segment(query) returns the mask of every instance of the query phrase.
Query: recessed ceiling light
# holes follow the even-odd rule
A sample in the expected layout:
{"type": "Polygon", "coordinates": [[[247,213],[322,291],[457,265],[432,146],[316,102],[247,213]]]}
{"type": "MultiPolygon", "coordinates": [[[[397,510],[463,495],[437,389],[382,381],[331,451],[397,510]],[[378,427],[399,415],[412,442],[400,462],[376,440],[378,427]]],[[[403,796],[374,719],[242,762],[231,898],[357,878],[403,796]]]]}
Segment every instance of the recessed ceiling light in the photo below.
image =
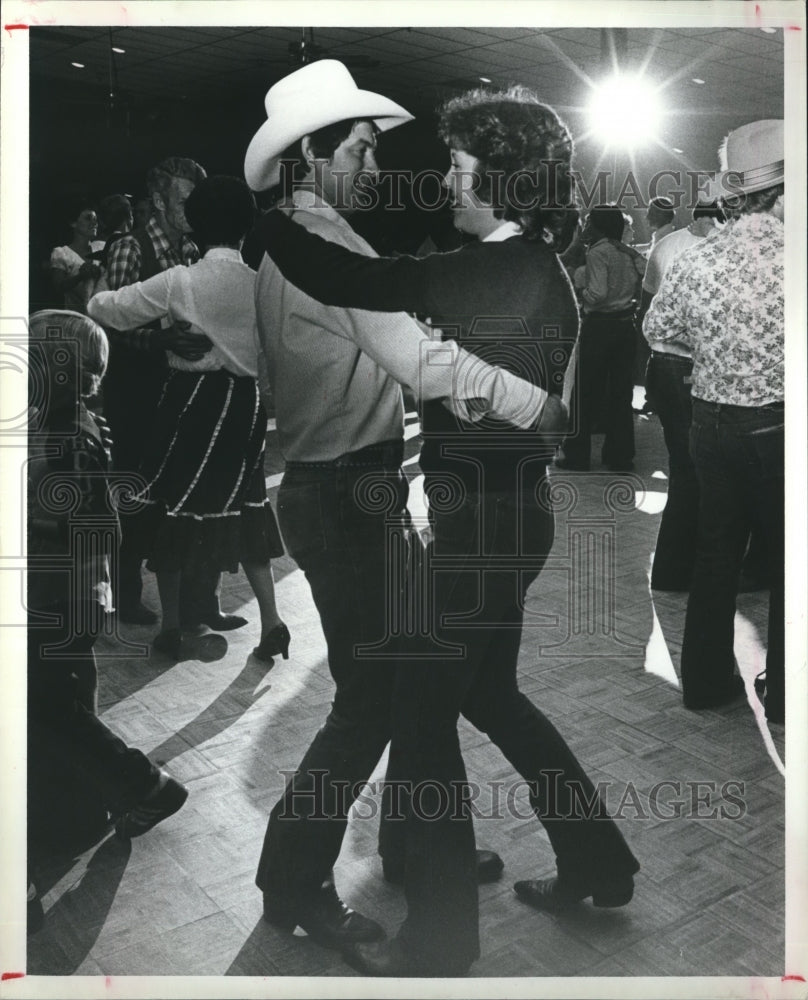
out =
{"type": "Polygon", "coordinates": [[[118,47],[113,46],[112,51],[119,54],[125,54],[125,49],[118,47]]]}
{"type": "Polygon", "coordinates": [[[480,82],[487,83],[485,84],[489,84],[493,81],[489,78],[484,76],[480,76],[479,78],[480,82]]]}
{"type": "Polygon", "coordinates": [[[766,33],[776,33],[777,29],[772,27],[762,27],[760,30],[766,33]]]}
{"type": "Polygon", "coordinates": [[[77,62],[71,62],[71,66],[78,68],[85,68],[85,64],[84,64],[77,62]]]}
{"type": "Polygon", "coordinates": [[[705,84],[705,80],[704,80],[700,78],[692,78],[692,82],[696,84],[701,85],[705,84]]]}
{"type": "Polygon", "coordinates": [[[684,151],[681,149],[676,147],[672,147],[672,151],[678,154],[682,154],[684,151]]]}

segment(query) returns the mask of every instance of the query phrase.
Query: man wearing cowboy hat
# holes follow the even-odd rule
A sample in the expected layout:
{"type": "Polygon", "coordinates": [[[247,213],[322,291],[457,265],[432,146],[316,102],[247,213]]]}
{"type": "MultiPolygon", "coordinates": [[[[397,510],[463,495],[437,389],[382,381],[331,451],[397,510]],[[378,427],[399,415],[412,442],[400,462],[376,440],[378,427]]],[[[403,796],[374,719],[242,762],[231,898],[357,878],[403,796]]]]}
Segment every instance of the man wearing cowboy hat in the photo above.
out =
{"type": "Polygon", "coordinates": [[[714,708],[729,702],[744,691],[742,681],[734,672],[733,646],[735,602],[741,565],[751,523],[759,524],[767,542],[770,588],[765,705],[768,722],[784,722],[784,123],[780,119],[752,122],[730,133],[719,151],[726,197],[723,206],[729,222],[718,235],[699,244],[671,265],[645,319],[644,332],[650,344],[677,342],[693,351],[691,452],[699,484],[698,548],[688,604],[682,654],[683,704],[690,709],[714,708]]]}
{"type": "MultiPolygon", "coordinates": [[[[287,548],[308,578],[327,642],[329,665],[336,687],[332,709],[270,817],[256,881],[264,894],[264,914],[272,923],[292,930],[297,924],[321,944],[335,948],[384,936],[381,926],[350,909],[338,897],[330,871],[340,851],[350,805],[376,765],[390,737],[390,704],[396,658],[388,633],[392,584],[388,542],[391,522],[407,525],[407,481],[401,469],[403,450],[402,383],[423,399],[440,399],[462,419],[473,422],[488,413],[522,427],[536,426],[548,396],[540,389],[463,351],[454,341],[435,342],[407,315],[328,307],[299,291],[266,256],[257,275],[256,296],[259,329],[275,406],[279,443],[287,465],[278,498],[279,520],[287,548]]],[[[376,173],[376,133],[412,119],[404,109],[381,95],[359,89],[342,63],[322,59],[290,75],[271,88],[266,97],[267,117],[245,154],[245,176],[254,191],[278,187],[290,198],[298,222],[327,239],[372,257],[376,254],[346,221],[362,202],[362,184],[376,173]]],[[[501,871],[501,859],[481,851],[480,865],[501,871]]],[[[403,859],[385,857],[386,874],[403,859]]]]}

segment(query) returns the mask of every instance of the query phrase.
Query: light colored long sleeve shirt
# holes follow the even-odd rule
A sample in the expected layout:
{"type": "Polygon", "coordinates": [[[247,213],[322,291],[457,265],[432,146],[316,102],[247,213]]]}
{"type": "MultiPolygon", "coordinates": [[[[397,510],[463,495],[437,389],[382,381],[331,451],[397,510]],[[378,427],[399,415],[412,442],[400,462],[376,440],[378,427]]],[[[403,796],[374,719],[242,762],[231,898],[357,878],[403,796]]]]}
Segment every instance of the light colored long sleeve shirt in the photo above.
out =
{"type": "Polygon", "coordinates": [[[609,239],[601,239],[590,247],[587,254],[585,273],[585,283],[582,293],[584,312],[620,312],[629,308],[638,296],[639,284],[645,265],[644,259],[633,250],[609,239]]]}
{"type": "Polygon", "coordinates": [[[177,266],[161,272],[145,281],[125,286],[115,291],[100,292],[91,299],[88,308],[89,315],[101,324],[124,329],[139,326],[157,319],[167,320],[166,325],[176,320],[190,322],[190,332],[206,334],[213,343],[213,348],[198,361],[188,361],[168,351],[169,366],[186,371],[208,371],[224,368],[236,375],[257,377],[259,348],[255,310],[255,272],[245,264],[237,249],[211,248],[200,261],[190,266],[177,266]]]}

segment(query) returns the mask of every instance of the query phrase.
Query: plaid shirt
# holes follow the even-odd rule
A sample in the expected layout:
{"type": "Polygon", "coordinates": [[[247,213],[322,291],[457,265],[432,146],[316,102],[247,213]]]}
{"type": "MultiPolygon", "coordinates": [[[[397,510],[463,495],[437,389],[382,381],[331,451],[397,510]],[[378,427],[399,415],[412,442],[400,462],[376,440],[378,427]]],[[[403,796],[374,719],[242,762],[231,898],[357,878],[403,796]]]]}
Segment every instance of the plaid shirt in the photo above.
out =
{"type": "MultiPolygon", "coordinates": [[[[116,290],[139,281],[142,255],[139,243],[132,235],[125,235],[113,243],[109,251],[106,279],[109,290],[116,290]]],[[[161,270],[166,270],[174,266],[192,264],[199,260],[200,255],[196,244],[184,234],[181,239],[181,249],[179,254],[154,218],[150,218],[145,228],[154,248],[156,257],[161,270]]],[[[111,331],[116,340],[124,345],[141,350],[154,350],[161,349],[155,336],[158,331],[152,328],[142,328],[126,331],[111,331]]]]}

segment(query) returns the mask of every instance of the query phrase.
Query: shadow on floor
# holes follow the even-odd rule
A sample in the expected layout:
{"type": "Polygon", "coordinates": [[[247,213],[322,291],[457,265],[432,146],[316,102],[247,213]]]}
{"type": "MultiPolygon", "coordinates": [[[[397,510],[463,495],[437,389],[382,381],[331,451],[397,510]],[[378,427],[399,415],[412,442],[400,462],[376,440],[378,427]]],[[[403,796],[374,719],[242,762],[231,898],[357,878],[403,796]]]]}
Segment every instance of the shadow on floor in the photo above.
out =
{"type": "MultiPolygon", "coordinates": [[[[106,922],[131,854],[131,844],[111,835],[97,850],[90,860],[84,873],[73,887],[63,893],[58,900],[46,913],[44,928],[28,939],[28,973],[48,975],[73,975],[91,951],[106,922]]],[[[62,873],[58,876],[58,869],[51,869],[38,888],[41,896],[70,870],[77,860],[72,858],[63,867],[62,873]]]]}
{"type": "Polygon", "coordinates": [[[243,669],[219,695],[206,708],[179,730],[150,752],[150,758],[164,764],[220,734],[236,722],[261,698],[270,690],[270,684],[262,685],[273,665],[257,659],[254,655],[250,655],[243,669]]]}

